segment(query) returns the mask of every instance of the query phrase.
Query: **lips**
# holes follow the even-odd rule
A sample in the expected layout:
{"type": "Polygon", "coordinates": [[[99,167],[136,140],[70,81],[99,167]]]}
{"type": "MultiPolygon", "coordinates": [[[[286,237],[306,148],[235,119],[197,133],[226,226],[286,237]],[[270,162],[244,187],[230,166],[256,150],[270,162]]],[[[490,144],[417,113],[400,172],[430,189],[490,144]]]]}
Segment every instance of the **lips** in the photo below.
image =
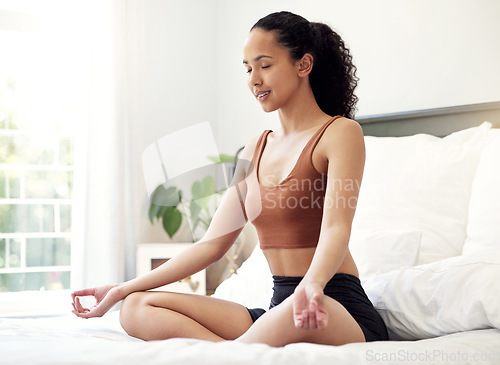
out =
{"type": "Polygon", "coordinates": [[[270,93],[270,91],[258,91],[260,92],[256,92],[255,95],[260,102],[261,100],[261,102],[265,101],[270,93]]]}

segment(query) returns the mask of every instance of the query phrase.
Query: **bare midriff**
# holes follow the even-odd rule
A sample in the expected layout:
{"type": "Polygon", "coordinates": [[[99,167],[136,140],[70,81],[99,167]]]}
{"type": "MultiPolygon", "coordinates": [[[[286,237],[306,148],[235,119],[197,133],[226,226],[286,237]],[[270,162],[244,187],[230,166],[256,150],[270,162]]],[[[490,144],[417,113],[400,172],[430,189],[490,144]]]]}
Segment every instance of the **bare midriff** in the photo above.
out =
{"type": "MultiPolygon", "coordinates": [[[[314,256],[316,249],[315,247],[311,247],[307,248],[296,248],[292,249],[286,248],[270,248],[262,250],[268,262],[272,274],[278,276],[288,276],[301,277],[305,276],[314,256]]],[[[349,250],[336,273],[344,273],[358,276],[358,270],[350,253],[349,250]]]]}

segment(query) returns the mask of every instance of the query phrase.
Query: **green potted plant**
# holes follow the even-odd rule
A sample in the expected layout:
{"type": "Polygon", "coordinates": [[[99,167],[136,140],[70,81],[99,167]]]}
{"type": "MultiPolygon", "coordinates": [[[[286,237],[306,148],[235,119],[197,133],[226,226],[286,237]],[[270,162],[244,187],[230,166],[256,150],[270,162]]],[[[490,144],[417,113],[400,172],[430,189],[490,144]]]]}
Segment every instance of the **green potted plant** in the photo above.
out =
{"type": "MultiPolygon", "coordinates": [[[[218,203],[217,199],[223,192],[216,189],[216,182],[213,176],[207,175],[201,179],[193,182],[191,188],[191,195],[189,199],[185,198],[186,194],[177,186],[166,186],[163,184],[158,186],[151,195],[149,210],[149,220],[153,224],[156,220],[160,222],[164,230],[171,239],[181,226],[184,216],[190,221],[192,234],[195,242],[197,237],[196,233],[200,228],[201,232],[207,231],[218,203]]],[[[221,154],[217,157],[207,157],[216,164],[233,163],[234,157],[226,154],[221,154]]]]}
{"type": "MultiPolygon", "coordinates": [[[[181,226],[184,218],[188,220],[194,242],[201,238],[209,226],[223,192],[226,189],[218,190],[216,182],[218,177],[207,175],[193,182],[190,188],[190,197],[177,186],[171,186],[159,185],[154,191],[151,196],[149,208],[149,219],[151,223],[160,222],[167,235],[171,238],[177,233],[181,226]]],[[[239,237],[223,259],[207,268],[206,273],[206,291],[210,295],[220,283],[234,272],[244,259],[242,254],[246,254],[244,247],[244,241],[239,237]]],[[[234,156],[222,154],[217,157],[208,157],[215,164],[223,164],[221,168],[226,168],[225,164],[234,162],[234,156]]],[[[221,169],[214,169],[220,173],[221,169]]]]}

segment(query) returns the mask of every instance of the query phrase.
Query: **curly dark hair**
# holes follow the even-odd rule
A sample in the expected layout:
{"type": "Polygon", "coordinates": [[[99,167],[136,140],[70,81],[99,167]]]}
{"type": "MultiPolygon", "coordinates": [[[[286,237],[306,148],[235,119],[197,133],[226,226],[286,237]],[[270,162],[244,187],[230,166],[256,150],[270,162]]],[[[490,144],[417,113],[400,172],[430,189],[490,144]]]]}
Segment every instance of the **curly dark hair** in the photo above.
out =
{"type": "Polygon", "coordinates": [[[352,61],[352,56],[341,37],[327,25],[323,23],[311,22],[301,16],[285,11],[270,14],[260,19],[252,26],[251,30],[258,28],[276,33],[277,42],[290,50],[292,60],[300,60],[304,54],[309,53],[313,56],[313,68],[309,76],[311,87],[317,103],[323,112],[332,116],[339,115],[350,118],[354,118],[358,98],[354,93],[358,80],[355,67],[352,61]]]}

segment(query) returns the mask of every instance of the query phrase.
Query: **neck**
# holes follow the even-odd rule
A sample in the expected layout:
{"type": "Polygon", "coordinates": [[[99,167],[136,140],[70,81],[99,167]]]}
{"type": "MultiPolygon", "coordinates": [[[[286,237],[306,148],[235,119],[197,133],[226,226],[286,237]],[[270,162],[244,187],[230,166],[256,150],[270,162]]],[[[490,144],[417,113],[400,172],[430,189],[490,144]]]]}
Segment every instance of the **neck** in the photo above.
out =
{"type": "Polygon", "coordinates": [[[285,106],[281,107],[278,111],[278,113],[283,135],[287,135],[302,131],[325,123],[330,117],[321,110],[314,97],[312,90],[308,84],[298,90],[285,106]]]}

